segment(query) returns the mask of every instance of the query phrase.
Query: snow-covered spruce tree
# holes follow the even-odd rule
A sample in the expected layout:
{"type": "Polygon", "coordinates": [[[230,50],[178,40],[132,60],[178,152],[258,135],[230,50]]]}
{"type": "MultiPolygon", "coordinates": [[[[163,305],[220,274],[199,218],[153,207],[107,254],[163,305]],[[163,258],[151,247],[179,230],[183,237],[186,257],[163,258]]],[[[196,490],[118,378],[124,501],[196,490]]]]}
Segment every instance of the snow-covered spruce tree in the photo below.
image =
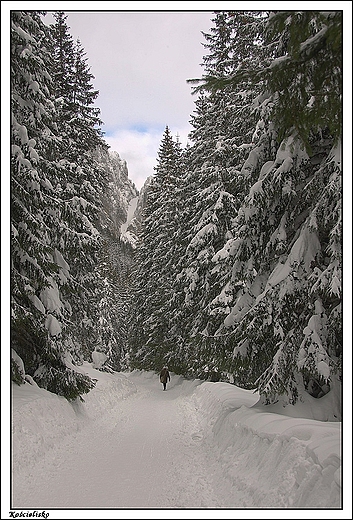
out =
{"type": "Polygon", "coordinates": [[[12,377],[17,383],[23,381],[24,373],[32,377],[39,385],[72,400],[91,389],[94,383],[89,378],[70,369],[65,362],[66,353],[62,343],[64,323],[69,317],[69,310],[61,299],[58,285],[66,286],[70,277],[67,265],[56,245],[54,238],[59,232],[62,225],[60,215],[61,199],[54,187],[53,179],[60,175],[56,160],[59,144],[59,138],[55,122],[57,115],[54,104],[53,89],[50,72],[51,57],[48,51],[48,30],[42,21],[40,12],[12,11],[11,16],[11,102],[12,120],[11,194],[12,256],[11,279],[11,341],[13,350],[12,377]],[[26,368],[24,372],[17,369],[19,358],[26,368]]]}
{"type": "Polygon", "coordinates": [[[95,324],[95,338],[88,346],[87,359],[92,359],[97,369],[104,370],[120,370],[127,367],[122,365],[122,361],[127,350],[126,345],[126,332],[122,324],[124,315],[121,303],[118,297],[119,293],[118,276],[118,260],[122,257],[122,253],[117,248],[117,244],[107,239],[104,242],[105,255],[101,254],[101,258],[98,268],[101,280],[100,283],[100,290],[98,294],[98,305],[99,313],[98,320],[95,324]]]}
{"type": "Polygon", "coordinates": [[[142,218],[142,227],[136,252],[134,276],[136,285],[134,289],[134,322],[130,337],[131,349],[131,363],[133,368],[147,368],[158,369],[160,365],[168,361],[172,348],[172,340],[170,332],[170,311],[174,293],[175,265],[175,237],[179,229],[177,205],[178,201],[176,194],[181,175],[181,150],[180,143],[174,140],[167,125],[163,135],[158,154],[157,163],[154,176],[149,186],[142,218]]]}
{"type": "Polygon", "coordinates": [[[184,202],[180,212],[180,242],[183,247],[182,254],[178,255],[178,268],[176,290],[176,300],[173,312],[173,321],[179,324],[181,336],[187,343],[184,347],[185,362],[188,369],[199,376],[204,375],[201,371],[212,363],[208,352],[201,353],[194,339],[199,332],[207,330],[209,322],[205,311],[211,291],[210,282],[213,265],[211,259],[224,242],[231,224],[231,215],[235,213],[235,199],[227,188],[228,172],[226,168],[226,160],[223,161],[222,154],[217,154],[217,140],[218,136],[212,104],[208,98],[201,98],[196,107],[206,108],[205,112],[201,111],[192,121],[195,130],[190,134],[194,142],[187,154],[186,177],[182,187],[181,198],[184,202]],[[215,129],[216,135],[212,134],[215,129]]]}
{"type": "MultiPolygon", "coordinates": [[[[240,183],[240,170],[252,146],[254,130],[258,121],[256,106],[253,101],[262,93],[261,82],[254,85],[247,76],[239,80],[236,87],[226,84],[226,78],[244,69],[249,70],[260,67],[264,67],[268,60],[268,51],[262,45],[267,12],[242,12],[224,11],[217,12],[212,20],[214,24],[209,33],[202,33],[206,41],[204,45],[208,52],[203,59],[204,73],[202,79],[217,85],[219,81],[222,85],[222,90],[214,89],[204,90],[204,81],[197,79],[191,79],[187,82],[194,85],[193,92],[202,94],[196,104],[196,117],[198,122],[193,115],[191,123],[195,128],[190,135],[191,142],[198,138],[200,119],[202,112],[207,128],[204,134],[209,134],[208,141],[213,140],[213,145],[217,150],[212,152],[223,159],[223,164],[226,169],[229,188],[235,196],[237,192],[242,193],[243,187],[240,183]],[[206,95],[209,99],[207,108],[201,101],[206,95]]],[[[205,152],[201,149],[200,154],[200,159],[205,152]]]]}
{"type": "Polygon", "coordinates": [[[102,228],[103,198],[107,191],[108,180],[106,171],[97,158],[97,149],[106,149],[100,129],[102,123],[99,117],[99,110],[93,104],[98,95],[92,84],[93,76],[90,72],[81,43],[74,43],[66,23],[67,16],[61,12],[54,14],[56,23],[51,26],[52,48],[52,64],[51,71],[54,78],[56,102],[58,106],[57,124],[61,139],[57,158],[60,169],[60,180],[56,187],[62,201],[62,215],[63,225],[57,238],[58,245],[69,267],[72,280],[70,291],[67,296],[71,311],[71,315],[66,341],[71,353],[76,361],[82,360],[82,352],[92,351],[99,334],[97,328],[100,315],[100,300],[104,278],[98,268],[103,252],[102,228]]]}
{"type": "Polygon", "coordinates": [[[310,138],[313,133],[327,129],[335,142],[341,136],[342,118],[342,11],[331,11],[325,12],[309,11],[281,11],[273,13],[268,21],[266,33],[266,45],[275,50],[275,58],[265,72],[266,81],[270,92],[275,93],[276,101],[272,114],[273,120],[279,132],[279,139],[292,135],[294,129],[310,152],[310,138]]]}
{"type": "MultiPolygon", "coordinates": [[[[243,197],[244,189],[250,182],[249,176],[241,168],[252,142],[252,138],[256,124],[256,110],[251,102],[258,93],[244,81],[236,90],[231,86],[207,93],[196,87],[195,91],[200,93],[191,122],[193,129],[190,134],[192,144],[187,156],[187,175],[183,199],[189,202],[183,209],[183,241],[185,245],[185,252],[180,261],[178,280],[180,284],[179,299],[175,318],[182,321],[187,345],[185,350],[189,368],[194,374],[205,377],[207,373],[220,371],[224,353],[214,345],[214,349],[203,339],[216,331],[222,317],[218,314],[210,314],[209,305],[222,286],[225,274],[218,271],[213,262],[214,255],[232,235],[230,231],[234,217],[243,197]]],[[[259,44],[264,18],[256,13],[217,12],[213,20],[214,24],[209,34],[204,34],[208,53],[204,58],[205,77],[211,75],[217,78],[223,78],[228,74],[237,70],[242,61],[258,63],[263,53],[259,44]]]]}
{"type": "MultiPolygon", "coordinates": [[[[342,346],[341,325],[341,165],[340,153],[341,122],[341,13],[301,12],[280,12],[272,15],[267,22],[267,45],[275,58],[267,68],[259,68],[245,74],[254,81],[265,81],[267,94],[263,96],[261,110],[267,121],[259,131],[259,144],[264,140],[272,143],[276,134],[278,141],[277,152],[270,158],[260,157],[255,168],[258,178],[244,198],[232,230],[234,237],[218,255],[218,259],[230,259],[233,267],[226,282],[240,287],[235,302],[219,331],[219,339],[228,353],[229,371],[238,385],[257,387],[266,403],[281,399],[292,404],[309,394],[317,398],[331,392],[331,419],[340,418],[340,382],[342,346]]],[[[229,77],[225,84],[235,84],[245,77],[243,73],[229,77]]],[[[209,80],[208,85],[211,89],[218,81],[209,80]]]]}

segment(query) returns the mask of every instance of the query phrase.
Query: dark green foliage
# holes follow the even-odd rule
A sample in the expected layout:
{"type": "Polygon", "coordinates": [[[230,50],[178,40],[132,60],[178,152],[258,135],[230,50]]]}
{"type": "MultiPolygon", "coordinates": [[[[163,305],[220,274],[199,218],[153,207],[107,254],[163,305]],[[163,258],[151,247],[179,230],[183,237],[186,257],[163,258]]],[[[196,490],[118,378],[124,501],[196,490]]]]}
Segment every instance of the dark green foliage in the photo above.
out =
{"type": "Polygon", "coordinates": [[[46,211],[51,196],[46,169],[39,158],[46,154],[56,140],[52,130],[51,119],[54,115],[49,92],[50,84],[49,75],[44,66],[48,59],[46,48],[40,44],[45,39],[46,30],[41,21],[38,13],[12,12],[13,29],[11,43],[11,101],[12,123],[11,194],[12,254],[13,267],[11,273],[14,311],[28,305],[28,290],[31,283],[33,292],[39,292],[48,285],[48,277],[57,272],[57,267],[50,257],[52,250],[48,237],[50,231],[46,217],[46,211]]]}
{"type": "Polygon", "coordinates": [[[41,371],[40,375],[37,376],[38,385],[44,387],[49,391],[65,397],[68,401],[73,401],[78,398],[83,402],[82,394],[88,393],[92,389],[95,387],[96,382],[88,376],[80,373],[68,368],[63,364],[56,363],[49,366],[51,367],[41,371]]]}
{"type": "Polygon", "coordinates": [[[170,312],[173,307],[173,299],[175,283],[175,265],[178,247],[179,227],[180,200],[178,195],[181,179],[182,152],[178,140],[174,141],[168,127],[166,127],[159,150],[155,175],[149,187],[143,213],[142,229],[139,238],[139,242],[134,261],[135,268],[133,273],[136,284],[132,303],[133,313],[132,331],[130,335],[131,349],[131,362],[133,367],[137,367],[141,361],[147,368],[157,368],[156,363],[165,363],[173,337],[171,330],[172,325],[170,312]]]}
{"type": "Polygon", "coordinates": [[[24,384],[25,381],[22,373],[18,365],[14,359],[12,357],[11,362],[11,381],[12,381],[19,386],[23,384],[24,384]]]}
{"type": "MultiPolygon", "coordinates": [[[[26,373],[32,377],[38,385],[56,394],[61,395],[70,400],[74,400],[82,394],[87,392],[95,386],[95,383],[87,376],[68,368],[63,361],[65,352],[57,345],[55,349],[46,330],[39,330],[34,319],[29,316],[24,318],[19,318],[13,321],[11,325],[11,344],[13,348],[22,360],[26,369],[26,373]]],[[[18,370],[18,366],[12,359],[12,380],[19,384],[18,370]]]]}
{"type": "MultiPolygon", "coordinates": [[[[212,91],[224,90],[229,86],[238,87],[246,82],[254,90],[261,84],[263,89],[272,93],[274,102],[271,118],[276,125],[279,140],[286,138],[295,130],[310,151],[309,137],[313,131],[328,128],[335,141],[340,137],[342,128],[342,11],[323,12],[306,10],[308,11],[278,11],[271,14],[266,23],[265,30],[262,34],[266,59],[258,63],[252,62],[250,68],[247,59],[243,61],[239,69],[226,75],[219,76],[211,73],[205,76],[201,85],[197,89],[206,88],[212,91]]],[[[201,80],[192,80],[197,84],[201,80]]]]}
{"type": "MultiPolygon", "coordinates": [[[[69,32],[69,28],[66,23],[67,15],[60,11],[54,14],[55,24],[51,26],[51,48],[52,54],[51,73],[53,77],[53,85],[57,106],[57,117],[61,130],[61,142],[62,150],[66,159],[79,164],[85,164],[84,152],[92,153],[96,147],[107,147],[102,140],[100,110],[92,105],[100,93],[93,86],[92,81],[94,77],[91,73],[80,41],[74,42],[69,32]]],[[[90,176],[86,174],[83,178],[92,181],[90,176]]],[[[66,182],[70,182],[69,176],[66,182]]]]}
{"type": "MultiPolygon", "coordinates": [[[[189,135],[192,143],[185,156],[185,178],[180,195],[181,200],[187,200],[188,204],[182,205],[180,234],[182,249],[177,259],[177,278],[175,302],[178,309],[173,311],[173,321],[179,322],[179,344],[184,344],[183,352],[187,349],[185,365],[200,375],[222,370],[224,351],[216,347],[217,339],[212,347],[206,338],[216,332],[225,317],[220,313],[211,313],[212,302],[222,288],[227,271],[219,271],[214,256],[232,236],[231,228],[246,186],[250,185],[252,177],[240,171],[248,153],[256,120],[256,111],[252,105],[258,93],[244,84],[237,91],[232,87],[206,93],[201,88],[199,98],[195,101],[196,109],[191,120],[193,129],[189,135]]],[[[209,54],[204,57],[204,66],[206,74],[222,77],[237,69],[241,60],[258,60],[261,54],[261,47],[255,44],[260,36],[262,22],[257,13],[217,12],[209,34],[204,34],[209,54]]]]}
{"type": "Polygon", "coordinates": [[[81,45],[75,46],[68,32],[63,13],[58,13],[56,29],[45,26],[41,19],[42,13],[31,11],[12,11],[11,16],[12,25],[11,42],[11,90],[12,130],[11,187],[12,260],[11,283],[13,340],[17,345],[26,370],[39,384],[71,399],[90,388],[90,379],[71,372],[63,360],[69,351],[75,361],[82,361],[81,345],[93,338],[88,337],[100,312],[95,299],[101,279],[96,273],[102,241],[98,229],[102,206],[102,195],[106,189],[107,179],[94,156],[96,147],[107,148],[102,139],[100,129],[99,110],[91,106],[99,93],[93,90],[90,74],[81,45]]]}
{"type": "Polygon", "coordinates": [[[274,112],[272,117],[280,131],[280,138],[286,137],[295,129],[308,148],[309,138],[313,131],[327,128],[336,141],[341,134],[342,118],[341,104],[342,100],[342,12],[307,11],[295,12],[277,12],[269,20],[266,37],[266,42],[269,46],[276,42],[278,56],[271,64],[267,73],[267,82],[269,90],[277,95],[274,112]]]}

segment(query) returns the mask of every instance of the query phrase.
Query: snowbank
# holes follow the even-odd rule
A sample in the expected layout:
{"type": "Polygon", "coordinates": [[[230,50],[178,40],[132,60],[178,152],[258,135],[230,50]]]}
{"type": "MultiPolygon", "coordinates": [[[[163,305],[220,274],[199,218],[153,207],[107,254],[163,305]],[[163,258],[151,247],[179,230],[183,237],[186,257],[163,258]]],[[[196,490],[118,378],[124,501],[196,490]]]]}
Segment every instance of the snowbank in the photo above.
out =
{"type": "Polygon", "coordinates": [[[292,418],[266,411],[266,407],[253,407],[259,399],[257,395],[225,383],[212,383],[206,382],[197,388],[194,397],[196,403],[204,418],[205,423],[210,429],[208,441],[216,445],[219,458],[229,479],[238,486],[251,490],[253,498],[258,507],[315,507],[319,504],[323,507],[341,507],[341,424],[337,422],[322,422],[310,419],[292,418]]]}
{"type": "Polygon", "coordinates": [[[47,454],[55,445],[63,440],[65,436],[81,429],[84,425],[86,420],[94,419],[107,412],[117,399],[123,399],[132,393],[136,392],[136,387],[122,374],[111,374],[93,369],[90,364],[85,363],[82,371],[97,381],[96,387],[84,397],[84,404],[77,400],[71,404],[64,398],[38,387],[35,383],[31,384],[27,382],[20,386],[12,383],[12,439],[13,453],[12,462],[13,472],[21,472],[47,454]]]}

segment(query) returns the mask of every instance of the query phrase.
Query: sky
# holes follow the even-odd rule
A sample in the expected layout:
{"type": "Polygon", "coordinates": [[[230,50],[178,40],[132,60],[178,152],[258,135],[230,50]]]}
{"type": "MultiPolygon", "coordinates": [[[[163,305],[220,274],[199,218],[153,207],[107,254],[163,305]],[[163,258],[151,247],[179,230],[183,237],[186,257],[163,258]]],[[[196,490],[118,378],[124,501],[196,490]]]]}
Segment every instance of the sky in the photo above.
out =
{"type": "MultiPolygon", "coordinates": [[[[105,2],[110,6],[110,12],[102,10],[68,12],[67,24],[74,39],[79,39],[86,52],[91,72],[95,77],[93,84],[100,93],[95,105],[100,108],[106,142],[127,162],[130,177],[139,190],[148,176],[153,175],[158,151],[165,128],[167,124],[175,138],[177,134],[183,146],[187,144],[187,137],[191,128],[189,121],[195,106],[195,99],[187,79],[201,77],[202,71],[201,63],[206,52],[202,44],[206,42],[201,31],[208,33],[212,25],[213,11],[198,11],[202,5],[197,4],[196,10],[176,11],[113,11],[114,7],[118,7],[125,2],[105,2]]],[[[75,7],[82,8],[83,2],[70,2],[75,7]]],[[[46,23],[50,23],[52,18],[50,12],[45,18],[46,23]]],[[[161,8],[166,4],[159,2],[151,2],[161,8]]],[[[189,2],[179,2],[181,8],[189,2]]],[[[137,3],[131,3],[135,8],[137,3]]],[[[105,4],[92,2],[97,5],[105,4]]]]}
{"type": "MultiPolygon", "coordinates": [[[[242,518],[306,518],[310,507],[310,518],[351,518],[350,474],[347,461],[343,510],[334,510],[341,505],[341,422],[330,422],[331,392],[318,401],[309,395],[307,401],[296,406],[283,407],[282,403],[266,407],[260,404],[258,394],[227,383],[214,383],[185,379],[172,373],[165,393],[156,372],[107,373],[97,370],[104,359],[95,358],[95,364],[86,362],[76,369],[98,380],[96,387],[84,397],[84,402],[72,405],[65,399],[29,383],[19,386],[13,384],[13,506],[22,509],[50,510],[50,518],[117,518],[120,514],[115,509],[124,507],[123,518],[192,518],[191,508],[202,509],[201,518],[234,518],[234,507],[242,509],[235,516],[242,518]],[[149,508],[155,508],[152,517],[149,508]]],[[[2,508],[8,508],[9,491],[2,485],[2,508]]]]}
{"type": "MultiPolygon", "coordinates": [[[[2,10],[14,8],[45,9],[48,13],[44,20],[49,24],[52,20],[51,12],[61,9],[68,13],[67,23],[74,39],[79,38],[85,50],[91,72],[95,78],[92,84],[100,93],[95,105],[100,108],[106,142],[127,162],[130,177],[140,190],[147,177],[153,174],[159,147],[166,124],[174,136],[178,135],[183,146],[186,145],[191,127],[189,121],[194,110],[196,97],[192,95],[191,85],[187,83],[187,79],[201,77],[203,70],[201,66],[206,51],[202,44],[206,42],[201,32],[210,33],[214,9],[277,9],[279,2],[148,2],[116,2],[112,1],[88,2],[2,2],[2,10]]],[[[303,4],[305,9],[316,6],[316,2],[287,2],[286,7],[298,9],[303,4]]],[[[331,8],[331,2],[321,2],[321,8],[331,8]]],[[[345,7],[348,2],[337,2],[337,9],[345,7]]]]}

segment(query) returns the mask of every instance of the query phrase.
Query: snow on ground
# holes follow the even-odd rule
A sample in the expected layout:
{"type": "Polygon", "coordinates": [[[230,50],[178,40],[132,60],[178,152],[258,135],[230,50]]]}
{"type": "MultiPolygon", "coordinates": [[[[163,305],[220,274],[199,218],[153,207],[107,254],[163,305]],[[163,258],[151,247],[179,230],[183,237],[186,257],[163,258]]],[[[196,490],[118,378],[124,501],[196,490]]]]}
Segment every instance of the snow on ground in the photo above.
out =
{"type": "MultiPolygon", "coordinates": [[[[153,518],[162,518],[157,509],[168,510],[163,516],[178,518],[184,509],[188,510],[185,518],[190,518],[192,509],[212,509],[212,519],[219,509],[224,519],[228,510],[234,508],[242,509],[241,517],[255,518],[256,509],[271,508],[270,518],[282,517],[298,518],[299,508],[319,509],[319,518],[325,518],[325,509],[329,510],[329,519],[342,512],[341,461],[341,423],[294,417],[272,412],[258,403],[258,395],[229,384],[186,380],[173,374],[165,393],[155,372],[105,373],[94,369],[91,364],[85,363],[81,369],[98,380],[96,387],[84,397],[85,401],[71,404],[63,398],[28,383],[21,386],[13,385],[12,434],[12,508],[24,511],[45,510],[50,513],[50,518],[98,518],[99,511],[103,511],[103,518],[116,518],[116,508],[131,509],[133,516],[124,510],[124,517],[141,518],[141,511],[154,508],[153,518]]],[[[207,511],[202,511],[201,516],[207,516],[207,511]]],[[[263,510],[258,517],[264,518],[263,510]]]]}
{"type": "Polygon", "coordinates": [[[129,226],[134,216],[137,206],[139,199],[139,197],[135,197],[130,200],[128,208],[127,218],[126,222],[121,225],[121,232],[122,234],[126,233],[129,226]]]}

